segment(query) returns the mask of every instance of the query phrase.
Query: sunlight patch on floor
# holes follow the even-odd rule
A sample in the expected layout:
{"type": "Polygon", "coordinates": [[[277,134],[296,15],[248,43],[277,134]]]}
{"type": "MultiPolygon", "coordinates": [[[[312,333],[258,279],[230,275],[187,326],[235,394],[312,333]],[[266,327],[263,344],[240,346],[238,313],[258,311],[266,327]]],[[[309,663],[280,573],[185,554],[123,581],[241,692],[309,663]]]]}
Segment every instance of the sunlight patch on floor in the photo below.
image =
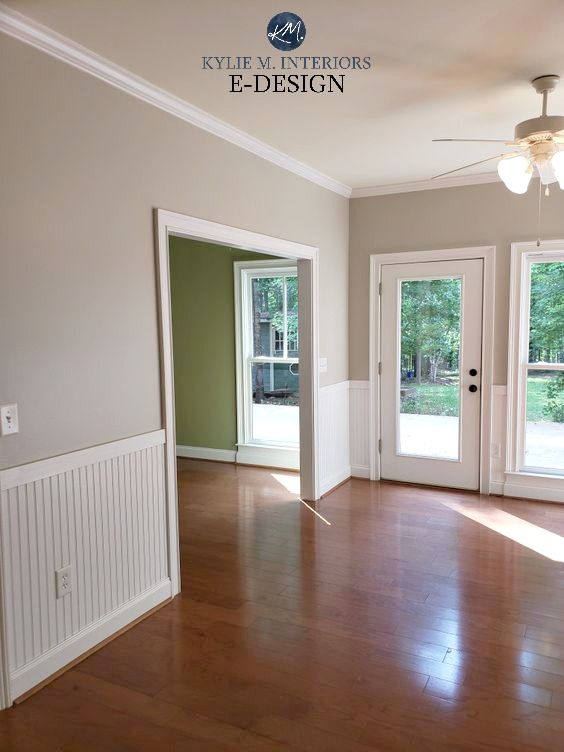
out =
{"type": "Polygon", "coordinates": [[[296,474],[276,473],[271,473],[271,476],[279,483],[290,493],[296,496],[298,500],[326,524],[330,526],[330,522],[305,501],[299,498],[300,490],[300,476],[296,474]]]}
{"type": "Polygon", "coordinates": [[[331,523],[306,502],[304,500],[300,499],[299,501],[305,506],[319,518],[326,524],[330,526],[331,526],[331,523]]]}
{"type": "Polygon", "coordinates": [[[300,475],[293,473],[271,473],[271,476],[289,492],[299,497],[300,491],[300,475]]]}
{"type": "Polygon", "coordinates": [[[553,561],[564,563],[564,537],[536,525],[495,507],[464,503],[453,501],[441,501],[442,504],[474,521],[479,523],[513,541],[536,552],[553,561]]]}

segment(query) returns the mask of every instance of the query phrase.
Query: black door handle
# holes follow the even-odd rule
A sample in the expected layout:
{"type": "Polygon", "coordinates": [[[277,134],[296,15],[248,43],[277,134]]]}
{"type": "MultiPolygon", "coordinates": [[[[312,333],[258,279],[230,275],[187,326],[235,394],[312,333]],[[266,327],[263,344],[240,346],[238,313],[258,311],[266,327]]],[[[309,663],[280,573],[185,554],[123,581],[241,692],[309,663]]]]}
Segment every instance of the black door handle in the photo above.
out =
{"type": "Polygon", "coordinates": [[[470,377],[471,376],[475,377],[478,373],[477,369],[473,368],[469,370],[470,377]]]}
{"type": "Polygon", "coordinates": [[[475,384],[473,384],[469,386],[469,391],[473,393],[477,392],[478,388],[475,384]]]}

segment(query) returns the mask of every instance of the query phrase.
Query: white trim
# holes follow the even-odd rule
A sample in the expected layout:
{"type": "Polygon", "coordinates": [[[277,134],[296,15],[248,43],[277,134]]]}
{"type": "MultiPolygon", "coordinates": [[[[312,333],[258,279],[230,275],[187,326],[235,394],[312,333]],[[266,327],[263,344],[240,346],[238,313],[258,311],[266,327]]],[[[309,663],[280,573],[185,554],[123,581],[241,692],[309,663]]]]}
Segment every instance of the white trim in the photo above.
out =
{"type": "Polygon", "coordinates": [[[474,247],[437,250],[374,254],[370,256],[370,312],[369,335],[370,429],[370,478],[377,481],[380,477],[380,456],[377,448],[380,435],[379,397],[380,381],[378,373],[378,363],[380,359],[380,311],[379,286],[381,279],[381,267],[385,264],[401,264],[468,259],[483,259],[484,267],[483,288],[482,341],[482,386],[480,444],[480,493],[489,494],[491,465],[490,458],[493,372],[495,269],[496,250],[495,246],[474,247]]]}
{"type": "Polygon", "coordinates": [[[317,248],[161,209],[155,209],[161,351],[162,393],[166,437],[165,450],[166,465],[170,568],[173,596],[180,591],[178,514],[176,470],[176,438],[174,407],[174,389],[169,259],[169,235],[209,241],[213,243],[298,260],[298,275],[301,294],[299,311],[302,385],[300,397],[300,444],[301,494],[307,501],[320,498],[319,483],[318,409],[319,396],[318,353],[319,303],[319,252],[317,248]],[[308,384],[310,389],[304,389],[303,384],[308,384]]]}
{"type": "Polygon", "coordinates": [[[505,483],[502,481],[490,481],[490,495],[495,495],[504,496],[504,491],[505,483]]]}
{"type": "MultiPolygon", "coordinates": [[[[506,472],[505,495],[518,495],[530,498],[552,501],[564,501],[564,477],[546,475],[539,473],[529,472],[527,468],[521,469],[525,431],[525,421],[520,419],[526,412],[526,390],[523,383],[522,370],[528,368],[528,353],[530,286],[528,278],[531,262],[536,259],[550,261],[553,254],[564,250],[564,240],[543,240],[539,248],[536,241],[514,242],[511,246],[510,310],[509,322],[506,448],[506,472]]],[[[554,370],[549,367],[542,370],[554,370]]]]}
{"type": "Polygon", "coordinates": [[[431,179],[392,184],[371,186],[358,188],[352,188],[351,199],[404,193],[476,185],[498,182],[499,178],[497,172],[485,173],[455,176],[436,179],[431,179]]]}
{"type": "Polygon", "coordinates": [[[92,464],[123,455],[128,454],[165,443],[165,433],[163,429],[80,450],[43,460],[37,461],[7,469],[0,470],[0,490],[4,491],[13,488],[92,464]]]}
{"type": "Polygon", "coordinates": [[[503,492],[504,496],[508,496],[560,503],[564,503],[564,484],[561,476],[554,476],[537,474],[515,473],[509,472],[505,474],[506,480],[503,487],[503,492]]]}
{"type": "Polygon", "coordinates": [[[344,391],[348,391],[351,382],[344,380],[346,381],[335,382],[331,384],[322,386],[322,388],[325,393],[337,392],[344,391]]]}
{"type": "Polygon", "coordinates": [[[195,459],[209,460],[221,462],[232,463],[236,462],[236,450],[231,450],[203,447],[197,447],[182,445],[176,445],[176,453],[177,457],[195,459]]]}
{"type": "Polygon", "coordinates": [[[366,466],[356,465],[351,465],[351,477],[357,478],[370,479],[370,467],[366,466]]]}
{"type": "Polygon", "coordinates": [[[67,639],[11,675],[12,696],[16,698],[54,674],[74,660],[123,628],[153,608],[171,597],[171,582],[167,579],[141,594],[80,632],[67,639]]]}
{"type": "Polygon", "coordinates": [[[208,132],[305,179],[349,199],[351,188],[237,128],[138,76],[72,40],[0,3],[0,27],[1,31],[117,88],[192,125],[208,132]]]}
{"type": "Polygon", "coordinates": [[[283,469],[296,470],[300,470],[300,449],[252,444],[242,444],[237,447],[236,463],[244,465],[253,465],[267,467],[273,467],[283,469]]]}
{"type": "Polygon", "coordinates": [[[379,451],[380,427],[380,401],[379,397],[380,389],[379,367],[381,331],[380,292],[381,263],[376,255],[371,255],[369,259],[369,442],[369,480],[380,480],[380,455],[379,451]]]}

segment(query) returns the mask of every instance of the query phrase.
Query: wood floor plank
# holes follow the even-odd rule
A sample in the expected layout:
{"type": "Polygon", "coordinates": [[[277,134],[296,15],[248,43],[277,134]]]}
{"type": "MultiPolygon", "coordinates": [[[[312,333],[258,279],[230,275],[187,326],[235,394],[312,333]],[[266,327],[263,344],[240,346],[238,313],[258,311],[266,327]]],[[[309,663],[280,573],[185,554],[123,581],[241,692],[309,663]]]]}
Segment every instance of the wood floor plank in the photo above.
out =
{"type": "Polygon", "coordinates": [[[483,497],[453,491],[350,480],[315,505],[333,524],[326,526],[265,470],[181,459],[178,470],[183,594],[91,656],[20,705],[0,715],[0,750],[9,752],[189,750],[193,752],[416,752],[543,752],[561,749],[564,729],[564,565],[520,545],[457,512],[465,503],[499,509],[564,537],[564,507],[483,497]]]}

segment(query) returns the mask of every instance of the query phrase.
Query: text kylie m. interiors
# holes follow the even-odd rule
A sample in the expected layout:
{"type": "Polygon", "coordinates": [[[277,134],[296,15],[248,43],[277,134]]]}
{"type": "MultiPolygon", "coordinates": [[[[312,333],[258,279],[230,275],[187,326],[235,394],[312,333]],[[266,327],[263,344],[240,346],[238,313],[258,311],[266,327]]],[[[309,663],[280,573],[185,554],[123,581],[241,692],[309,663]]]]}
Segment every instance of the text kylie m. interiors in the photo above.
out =
{"type": "Polygon", "coordinates": [[[286,71],[309,71],[305,73],[267,73],[256,73],[252,75],[241,73],[229,75],[229,93],[240,93],[250,91],[256,93],[302,93],[306,92],[319,93],[344,93],[345,74],[336,75],[318,71],[360,71],[369,69],[371,65],[371,57],[345,56],[291,56],[285,55],[279,57],[277,66],[270,56],[254,58],[250,56],[206,56],[202,58],[202,69],[220,71],[250,71],[254,68],[263,71],[281,70],[286,71]]]}

